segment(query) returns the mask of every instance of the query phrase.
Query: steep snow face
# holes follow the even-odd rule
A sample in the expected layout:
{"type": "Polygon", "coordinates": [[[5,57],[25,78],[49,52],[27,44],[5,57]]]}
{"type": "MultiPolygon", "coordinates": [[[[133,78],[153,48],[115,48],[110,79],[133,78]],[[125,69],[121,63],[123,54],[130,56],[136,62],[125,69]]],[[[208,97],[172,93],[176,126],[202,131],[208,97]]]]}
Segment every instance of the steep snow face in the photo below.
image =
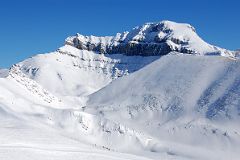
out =
{"type": "MultiPolygon", "coordinates": [[[[230,152],[236,155],[240,148],[240,132],[239,128],[240,112],[240,71],[240,61],[222,57],[217,57],[213,56],[209,57],[203,56],[179,55],[167,55],[140,70],[128,76],[118,79],[104,88],[90,96],[87,106],[85,111],[128,126],[134,129],[144,133],[150,137],[149,147],[156,151],[162,151],[157,146],[158,143],[172,151],[173,154],[184,154],[176,147],[180,144],[203,148],[210,148],[214,151],[219,152],[221,157],[230,152]]],[[[208,154],[214,154],[214,152],[208,154]]]]}
{"type": "Polygon", "coordinates": [[[116,111],[128,108],[131,111],[145,109],[150,111],[150,112],[154,110],[168,113],[164,116],[161,116],[162,120],[160,121],[167,121],[172,118],[176,118],[183,115],[198,112],[203,114],[202,116],[209,119],[224,120],[222,119],[236,120],[239,118],[240,110],[239,106],[240,102],[239,88],[240,84],[240,61],[222,57],[207,57],[184,55],[169,55],[163,57],[142,69],[126,77],[121,78],[108,85],[108,86],[90,96],[90,99],[88,103],[89,106],[103,106],[98,109],[109,111],[116,111]]]}
{"type": "Polygon", "coordinates": [[[28,90],[30,92],[35,96],[36,96],[40,99],[41,99],[46,102],[50,104],[53,104],[60,107],[61,105],[61,100],[56,97],[49,92],[40,85],[35,81],[29,78],[23,73],[21,72],[20,67],[21,66],[15,65],[13,66],[12,66],[9,72],[8,79],[12,79],[14,80],[20,85],[24,88],[28,90]]]}
{"type": "Polygon", "coordinates": [[[146,56],[153,55],[164,55],[169,53],[172,51],[177,51],[183,53],[204,55],[207,54],[211,55],[234,56],[234,52],[219,48],[211,45],[202,40],[197,34],[194,28],[190,24],[177,23],[169,21],[164,21],[156,23],[145,23],[144,25],[135,27],[129,32],[119,33],[115,36],[109,37],[105,37],[85,36],[78,34],[76,36],[68,37],[65,42],[65,43],[76,47],[80,49],[87,50],[91,50],[103,53],[112,53],[110,54],[118,53],[122,53],[128,55],[141,55],[146,56]]]}
{"type": "MultiPolygon", "coordinates": [[[[30,78],[34,80],[40,84],[46,89],[54,94],[58,96],[71,97],[83,97],[88,95],[102,88],[108,84],[113,80],[133,72],[141,68],[155,60],[160,57],[149,57],[145,58],[138,56],[129,57],[122,55],[105,55],[96,53],[91,51],[81,50],[68,45],[66,45],[53,52],[48,54],[44,54],[35,56],[17,64],[19,70],[30,78]]],[[[83,103],[85,99],[83,99],[78,103],[83,103]]]]}
{"type": "Polygon", "coordinates": [[[22,115],[33,114],[31,113],[37,114],[41,114],[41,112],[44,112],[45,108],[62,108],[63,105],[61,101],[56,97],[44,89],[38,84],[34,81],[25,77],[20,73],[15,73],[18,71],[12,71],[8,77],[0,79],[0,112],[2,112],[7,113],[5,117],[10,117],[15,119],[19,119],[15,117],[21,117],[25,117],[22,115]]]}

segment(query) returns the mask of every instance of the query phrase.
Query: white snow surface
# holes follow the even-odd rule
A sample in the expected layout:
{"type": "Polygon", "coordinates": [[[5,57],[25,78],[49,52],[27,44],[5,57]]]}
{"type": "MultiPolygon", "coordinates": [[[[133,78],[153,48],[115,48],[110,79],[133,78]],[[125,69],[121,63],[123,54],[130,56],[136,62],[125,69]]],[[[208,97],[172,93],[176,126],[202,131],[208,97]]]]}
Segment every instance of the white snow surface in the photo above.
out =
{"type": "Polygon", "coordinates": [[[154,152],[167,152],[174,155],[203,159],[239,159],[240,146],[240,132],[239,128],[240,112],[240,61],[222,57],[191,56],[189,55],[169,55],[163,57],[140,70],[126,77],[120,78],[99,91],[91,95],[87,104],[86,112],[100,116],[113,121],[116,123],[120,123],[148,136],[149,140],[145,147],[154,152]]]}
{"type": "Polygon", "coordinates": [[[100,139],[97,142],[92,132],[95,131],[96,135],[100,131],[96,130],[90,126],[99,125],[92,122],[93,116],[84,113],[80,111],[71,109],[67,110],[63,109],[59,109],[62,104],[57,101],[45,101],[45,96],[49,98],[54,99],[47,91],[43,89],[30,79],[27,80],[27,77],[22,77],[17,73],[12,71],[9,77],[0,79],[0,160],[16,160],[14,159],[24,160],[33,159],[46,160],[70,159],[68,160],[83,159],[91,160],[96,159],[119,160],[123,159],[136,160],[140,159],[143,160],[148,160],[148,158],[118,152],[103,146],[100,139]],[[94,131],[87,131],[86,127],[91,129],[94,131]],[[46,94],[44,96],[40,93],[46,94]]]}

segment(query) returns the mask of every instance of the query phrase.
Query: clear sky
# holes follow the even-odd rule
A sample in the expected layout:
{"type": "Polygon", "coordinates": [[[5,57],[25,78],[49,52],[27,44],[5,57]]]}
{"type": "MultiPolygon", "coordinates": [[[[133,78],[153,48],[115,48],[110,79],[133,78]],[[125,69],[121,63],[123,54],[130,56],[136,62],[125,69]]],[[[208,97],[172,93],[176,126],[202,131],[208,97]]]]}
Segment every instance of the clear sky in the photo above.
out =
{"type": "Polygon", "coordinates": [[[140,25],[146,22],[152,22],[164,20],[172,20],[172,21],[189,23],[195,27],[199,35],[206,41],[212,44],[225,48],[233,50],[240,48],[240,0],[83,0],[0,0],[0,67],[9,67],[13,64],[33,55],[40,53],[45,53],[55,50],[63,44],[65,38],[70,35],[74,35],[78,32],[85,35],[114,35],[118,32],[129,30],[135,26],[140,25]]]}

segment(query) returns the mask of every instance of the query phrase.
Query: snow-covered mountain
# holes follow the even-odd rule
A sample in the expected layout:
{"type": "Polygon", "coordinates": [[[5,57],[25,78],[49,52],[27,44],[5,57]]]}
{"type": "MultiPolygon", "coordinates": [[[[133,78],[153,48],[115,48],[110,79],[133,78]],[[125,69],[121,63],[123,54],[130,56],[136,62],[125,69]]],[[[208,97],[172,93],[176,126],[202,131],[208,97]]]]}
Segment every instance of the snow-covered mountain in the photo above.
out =
{"type": "Polygon", "coordinates": [[[191,25],[165,21],[155,23],[147,23],[134,29],[129,32],[119,33],[115,36],[102,37],[77,35],[69,37],[65,40],[65,45],[53,52],[34,56],[14,65],[8,70],[0,70],[0,159],[17,159],[19,154],[23,155],[20,159],[65,159],[130,159],[134,160],[165,159],[198,159],[211,160],[228,159],[235,160],[239,159],[240,143],[240,127],[239,123],[240,117],[240,64],[238,51],[231,51],[210,45],[201,39],[191,25]]]}
{"type": "Polygon", "coordinates": [[[234,52],[229,51],[209,44],[202,40],[197,34],[195,28],[188,24],[177,23],[169,21],[163,21],[156,23],[145,23],[144,25],[135,27],[130,32],[118,33],[114,36],[101,37],[91,36],[85,36],[78,34],[75,36],[68,37],[65,41],[65,44],[71,45],[77,48],[85,50],[91,50],[96,51],[102,53],[114,54],[118,53],[122,53],[126,55],[137,55],[148,56],[165,55],[173,51],[190,54],[196,54],[203,55],[207,54],[212,55],[234,56],[234,52]]]}
{"type": "Polygon", "coordinates": [[[31,79],[35,80],[45,88],[55,94],[73,100],[76,96],[79,97],[77,101],[83,105],[86,99],[85,97],[93,93],[109,84],[113,80],[136,71],[159,58],[162,55],[164,55],[173,51],[181,51],[181,53],[197,54],[202,55],[208,55],[217,54],[233,58],[236,53],[210,45],[203,41],[196,33],[194,28],[188,24],[183,24],[167,21],[163,21],[158,23],[147,23],[139,27],[135,27],[131,32],[125,32],[114,37],[105,37],[85,36],[79,35],[67,38],[64,46],[51,53],[38,55],[19,63],[19,69],[31,79]],[[155,46],[164,47],[161,49],[155,46]],[[131,45],[130,49],[127,45],[131,45]],[[136,45],[144,45],[142,46],[134,46],[136,45]]]}

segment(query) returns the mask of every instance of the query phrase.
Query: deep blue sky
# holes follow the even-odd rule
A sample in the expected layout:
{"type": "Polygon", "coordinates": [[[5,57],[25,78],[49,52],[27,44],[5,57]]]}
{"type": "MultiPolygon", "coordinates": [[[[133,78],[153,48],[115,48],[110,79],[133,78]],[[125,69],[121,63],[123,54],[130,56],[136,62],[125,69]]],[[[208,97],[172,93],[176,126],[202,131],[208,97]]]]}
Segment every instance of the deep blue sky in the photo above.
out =
{"type": "Polygon", "coordinates": [[[198,34],[207,42],[229,49],[235,49],[240,48],[240,4],[239,0],[149,0],[83,0],[0,0],[0,67],[7,67],[24,59],[38,53],[43,53],[55,50],[63,44],[65,38],[78,32],[87,35],[116,35],[114,33],[129,30],[135,26],[147,22],[166,20],[170,20],[178,22],[184,22],[192,24],[197,30],[198,34]]]}

